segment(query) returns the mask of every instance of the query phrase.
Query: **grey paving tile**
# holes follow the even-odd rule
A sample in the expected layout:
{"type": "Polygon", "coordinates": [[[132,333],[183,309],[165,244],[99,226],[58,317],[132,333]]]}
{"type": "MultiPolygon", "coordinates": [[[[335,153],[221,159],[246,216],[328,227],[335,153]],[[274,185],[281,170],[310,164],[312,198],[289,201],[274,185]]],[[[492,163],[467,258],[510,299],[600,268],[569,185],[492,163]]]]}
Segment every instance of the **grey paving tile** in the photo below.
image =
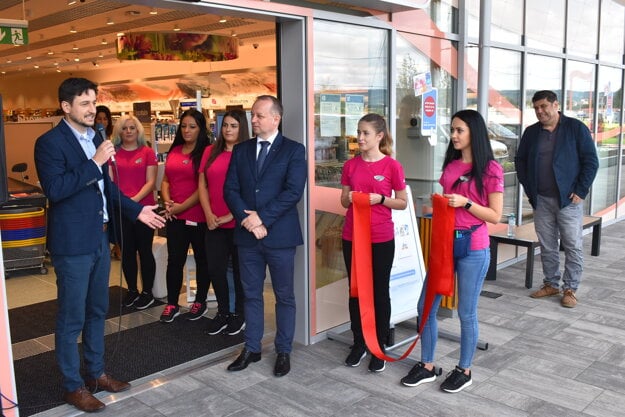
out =
{"type": "Polygon", "coordinates": [[[548,403],[578,411],[581,411],[591,403],[603,390],[594,386],[589,383],[582,383],[574,380],[553,375],[547,375],[521,370],[510,370],[504,369],[489,379],[488,382],[495,385],[543,400],[548,403]]]}
{"type": "Polygon", "coordinates": [[[575,379],[578,381],[598,387],[611,390],[625,395],[625,367],[616,366],[610,363],[600,362],[596,362],[587,368],[579,375],[575,379]]]}
{"type": "Polygon", "coordinates": [[[588,415],[600,417],[622,417],[625,412],[625,396],[617,392],[606,390],[595,399],[584,411],[588,415]]]}

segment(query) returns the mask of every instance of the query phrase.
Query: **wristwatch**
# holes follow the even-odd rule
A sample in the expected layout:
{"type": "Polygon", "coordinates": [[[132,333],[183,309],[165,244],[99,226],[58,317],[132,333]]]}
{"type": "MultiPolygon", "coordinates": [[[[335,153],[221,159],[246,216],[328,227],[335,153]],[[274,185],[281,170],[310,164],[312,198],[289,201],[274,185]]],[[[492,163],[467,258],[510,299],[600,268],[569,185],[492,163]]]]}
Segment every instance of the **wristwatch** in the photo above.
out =
{"type": "Polygon", "coordinates": [[[470,199],[468,199],[466,204],[464,206],[465,209],[468,210],[472,207],[473,203],[470,199]]]}

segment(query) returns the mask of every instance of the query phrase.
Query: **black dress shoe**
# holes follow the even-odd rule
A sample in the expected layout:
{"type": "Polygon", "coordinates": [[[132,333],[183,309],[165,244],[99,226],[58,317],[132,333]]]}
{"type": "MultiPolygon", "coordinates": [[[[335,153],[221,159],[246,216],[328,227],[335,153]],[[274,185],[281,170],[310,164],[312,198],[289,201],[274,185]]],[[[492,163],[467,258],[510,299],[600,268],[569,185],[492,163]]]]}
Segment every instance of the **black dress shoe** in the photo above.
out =
{"type": "Polygon", "coordinates": [[[227,368],[228,371],[239,371],[245,369],[251,363],[260,361],[261,357],[261,352],[251,352],[244,348],[241,353],[234,362],[231,363],[227,368]]]}
{"type": "Polygon", "coordinates": [[[284,376],[288,374],[290,370],[290,353],[278,353],[277,356],[275,365],[274,370],[274,376],[279,377],[284,376]]]}

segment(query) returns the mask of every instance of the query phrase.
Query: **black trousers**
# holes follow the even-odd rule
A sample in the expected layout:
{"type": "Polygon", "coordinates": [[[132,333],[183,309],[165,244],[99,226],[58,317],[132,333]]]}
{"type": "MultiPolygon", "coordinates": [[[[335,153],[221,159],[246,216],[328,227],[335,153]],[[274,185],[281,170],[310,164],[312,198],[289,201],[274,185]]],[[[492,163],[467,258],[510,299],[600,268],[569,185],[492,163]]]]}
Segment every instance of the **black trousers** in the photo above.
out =
{"type": "MultiPolygon", "coordinates": [[[[376,333],[381,349],[387,341],[389,333],[391,310],[391,305],[389,285],[390,281],[390,274],[393,262],[395,249],[395,242],[392,240],[387,242],[375,243],[372,244],[372,258],[373,280],[374,304],[376,324],[376,333]]],[[[358,298],[349,297],[349,309],[351,324],[354,340],[354,346],[358,346],[365,347],[365,343],[362,328],[358,298]]],[[[347,240],[343,240],[343,254],[346,266],[350,288],[351,288],[351,282],[352,242],[347,240]]]]}
{"type": "Polygon", "coordinates": [[[137,262],[137,253],[139,256],[139,260],[141,272],[142,286],[142,291],[151,293],[155,277],[156,265],[152,250],[152,246],[154,234],[154,230],[139,221],[132,221],[126,218],[122,217],[122,234],[121,238],[122,258],[122,268],[127,284],[129,291],[138,291],[137,285],[139,265],[137,262]]]}
{"type": "Polygon", "coordinates": [[[231,257],[233,270],[235,301],[234,312],[242,316],[244,313],[244,298],[239,269],[238,252],[234,243],[234,229],[230,228],[219,228],[212,230],[207,230],[205,236],[206,255],[208,266],[208,277],[213,286],[218,305],[218,312],[227,316],[231,310],[230,301],[230,290],[227,278],[228,265],[231,257]]]}
{"type": "Polygon", "coordinates": [[[186,225],[184,220],[175,219],[167,222],[167,241],[168,259],[166,275],[168,304],[178,305],[178,301],[183,279],[183,270],[186,262],[189,245],[192,247],[196,266],[196,279],[197,289],[195,302],[205,302],[207,297],[210,283],[208,277],[205,244],[204,236],[207,229],[205,222],[197,223],[197,225],[186,225]]]}

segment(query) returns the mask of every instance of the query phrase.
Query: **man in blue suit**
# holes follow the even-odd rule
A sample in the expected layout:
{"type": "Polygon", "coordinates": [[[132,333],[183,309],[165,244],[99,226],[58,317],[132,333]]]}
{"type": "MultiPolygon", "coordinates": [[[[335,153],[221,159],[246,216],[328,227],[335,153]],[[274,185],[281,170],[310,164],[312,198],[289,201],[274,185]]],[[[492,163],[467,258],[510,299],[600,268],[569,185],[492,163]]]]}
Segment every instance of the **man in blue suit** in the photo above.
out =
{"type": "Polygon", "coordinates": [[[257,138],[237,144],[234,148],[224,187],[225,199],[237,223],[234,233],[235,243],[238,247],[241,279],[244,290],[245,347],[236,360],[228,366],[228,371],[241,371],[251,363],[261,360],[261,343],[264,327],[264,313],[263,290],[266,268],[269,267],[276,304],[276,327],[275,348],[277,355],[274,370],[274,376],[285,376],[290,370],[290,356],[295,327],[294,262],[296,247],[304,244],[296,205],[303,195],[307,174],[307,167],[304,146],[282,135],[278,130],[283,113],[282,103],[273,96],[265,95],[258,97],[252,107],[252,129],[257,138]]]}
{"type": "Polygon", "coordinates": [[[40,137],[35,144],[35,162],[40,182],[48,201],[48,247],[57,278],[58,306],[55,336],[55,349],[57,362],[63,376],[64,400],[82,411],[88,412],[99,411],[106,406],[91,394],[98,389],[114,392],[126,390],[131,385],[113,378],[104,372],[104,328],[108,304],[108,291],[110,266],[109,227],[112,223],[113,206],[119,207],[126,217],[139,220],[153,228],[162,227],[165,220],[152,211],[158,206],[142,206],[123,195],[109,177],[107,161],[116,153],[113,144],[104,140],[93,128],[96,112],[97,84],[83,78],[69,78],[60,85],[58,93],[60,106],[65,118],[55,127],[40,137]],[[80,372],[80,358],[77,339],[81,332],[86,376],[84,381],[80,372]]]}

